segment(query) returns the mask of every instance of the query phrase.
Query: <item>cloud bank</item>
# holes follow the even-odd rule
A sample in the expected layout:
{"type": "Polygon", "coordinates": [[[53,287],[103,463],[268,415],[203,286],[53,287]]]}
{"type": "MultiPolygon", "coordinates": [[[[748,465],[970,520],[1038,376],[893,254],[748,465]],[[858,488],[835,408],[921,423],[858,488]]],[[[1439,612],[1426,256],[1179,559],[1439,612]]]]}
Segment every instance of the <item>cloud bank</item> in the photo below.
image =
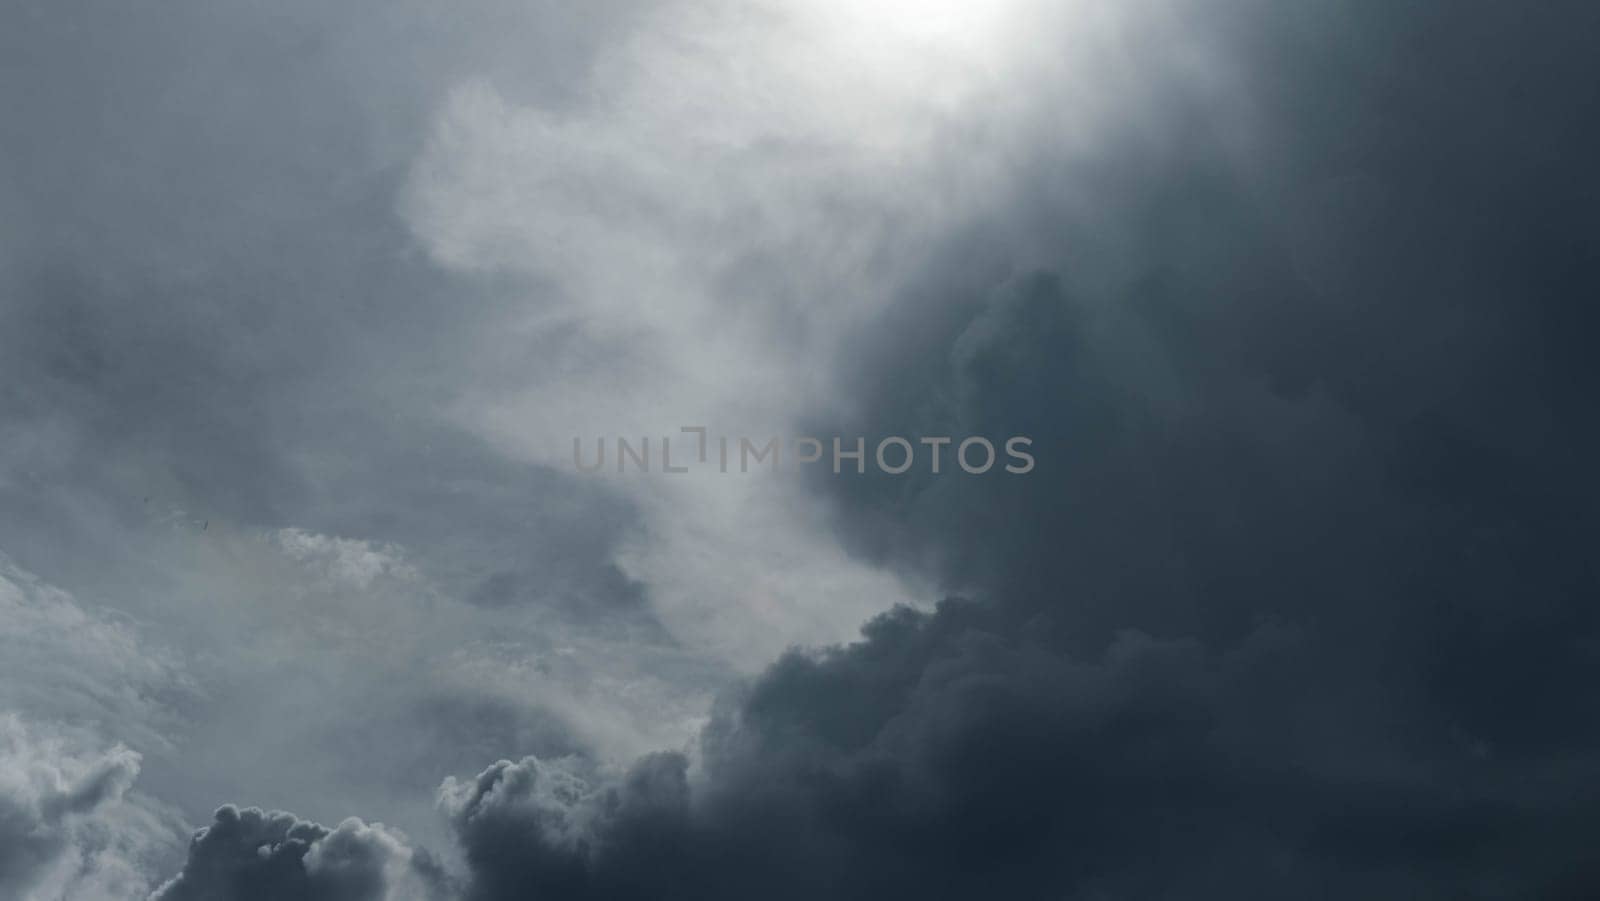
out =
{"type": "Polygon", "coordinates": [[[465,4],[447,20],[423,8],[176,5],[160,20],[120,5],[4,14],[6,127],[0,266],[0,544],[20,562],[0,573],[0,814],[0,889],[24,898],[611,899],[640,897],[1587,898],[1596,895],[1597,649],[1593,385],[1593,55],[1600,15],[1584,4],[1358,3],[819,3],[465,4]],[[1026,476],[581,479],[565,469],[573,435],[669,434],[688,421],[728,434],[1029,434],[1040,465],[1026,476]],[[179,820],[204,823],[181,860],[179,820]]]}

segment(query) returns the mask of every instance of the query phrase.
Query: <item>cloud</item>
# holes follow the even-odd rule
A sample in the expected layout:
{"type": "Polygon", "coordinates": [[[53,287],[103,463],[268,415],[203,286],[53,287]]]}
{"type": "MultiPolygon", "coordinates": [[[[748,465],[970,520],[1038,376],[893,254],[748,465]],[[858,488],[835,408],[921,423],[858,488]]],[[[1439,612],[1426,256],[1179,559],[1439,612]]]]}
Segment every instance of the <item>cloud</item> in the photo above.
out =
{"type": "Polygon", "coordinates": [[[518,762],[500,760],[469,781],[447,780],[440,789],[440,803],[453,825],[473,875],[467,898],[631,896],[638,891],[660,891],[669,873],[653,870],[648,864],[670,864],[686,836],[688,796],[685,759],[679,754],[659,753],[641,757],[623,777],[601,781],[578,760],[544,761],[530,756],[518,762]]]}
{"type": "Polygon", "coordinates": [[[131,789],[147,754],[171,755],[200,693],[176,657],[148,641],[136,624],[81,605],[73,596],[25,571],[0,554],[0,894],[26,901],[116,901],[145,895],[157,874],[169,869],[180,854],[184,827],[180,814],[170,806],[131,789]]]}
{"type": "Polygon", "coordinates": [[[319,568],[329,579],[362,590],[370,588],[374,580],[383,577],[414,581],[418,575],[413,567],[406,563],[402,549],[391,543],[380,543],[318,534],[301,529],[287,528],[274,533],[274,541],[288,555],[301,563],[319,568]]]}
{"type": "MultiPolygon", "coordinates": [[[[515,101],[491,79],[463,80],[447,97],[408,176],[401,209],[408,226],[434,262],[455,274],[517,286],[522,304],[476,349],[483,376],[451,406],[456,422],[512,457],[570,472],[572,439],[669,437],[694,424],[728,436],[794,435],[862,407],[863,385],[855,378],[861,333],[897,340],[883,317],[936,264],[996,268],[955,244],[1022,193],[1038,140],[1063,167],[1147,124],[1160,105],[1152,93],[1182,76],[1186,89],[1217,99],[1225,54],[1182,31],[1182,18],[1160,3],[1116,8],[1023,2],[905,7],[835,2],[733,4],[713,0],[656,7],[594,57],[586,103],[576,109],[515,101]]],[[[756,479],[695,472],[677,477],[591,478],[635,510],[636,524],[610,554],[678,642],[752,673],[790,645],[846,640],[863,619],[892,605],[927,601],[919,567],[880,568],[831,539],[828,508],[792,472],[756,479]]],[[[918,312],[940,319],[946,297],[917,289],[918,312]]],[[[1206,112],[1231,123],[1234,111],[1218,100],[1206,112]]]]}
{"type": "Polygon", "coordinates": [[[413,849],[402,835],[379,824],[368,824],[351,817],[331,829],[286,813],[225,805],[217,810],[212,824],[198,831],[190,844],[188,858],[181,872],[153,893],[151,901],[245,901],[249,899],[295,898],[310,901],[431,901],[447,897],[448,883],[440,868],[426,853],[413,849]]]}
{"type": "Polygon", "coordinates": [[[579,16],[563,4],[485,1],[439,15],[425,4],[339,9],[298,1],[269,12],[180,1],[161,23],[106,4],[0,12],[5,55],[29,75],[0,83],[16,142],[0,168],[0,234],[17,237],[0,252],[0,545],[26,569],[106,612],[75,618],[0,601],[0,701],[66,719],[120,718],[104,735],[147,754],[142,784],[202,820],[223,798],[255,797],[333,822],[348,808],[429,832],[432,789],[445,772],[470,773],[501,754],[550,753],[615,739],[618,755],[684,739],[724,671],[672,646],[634,582],[612,560],[635,516],[626,500],[552,469],[508,457],[451,422],[446,408],[484,375],[475,346],[504,329],[523,297],[432,265],[395,211],[397,193],[449,87],[486,77],[512,102],[569,108],[583,97],[589,58],[639,12],[631,1],[590,3],[579,16]],[[183,663],[206,697],[174,699],[152,644],[183,663]],[[351,764],[370,741],[388,749],[375,766],[351,764]],[[540,697],[509,690],[543,666],[540,697]],[[589,670],[605,674],[605,690],[562,692],[566,680],[590,690],[589,670]],[[145,638],[138,657],[125,656],[126,632],[145,638]],[[443,733],[464,723],[471,727],[454,747],[443,733]],[[467,714],[435,715],[457,699],[467,714]]]}
{"type": "Polygon", "coordinates": [[[188,572],[177,608],[187,614],[178,627],[194,649],[191,669],[206,687],[175,752],[145,777],[152,791],[193,808],[228,798],[266,802],[330,824],[352,813],[390,823],[405,822],[407,834],[436,847],[448,839],[430,798],[445,773],[468,774],[504,754],[631,756],[656,748],[681,746],[703,722],[707,700],[728,673],[643,629],[643,637],[613,620],[588,631],[584,617],[520,602],[487,608],[453,593],[471,581],[440,577],[411,548],[372,539],[293,528],[286,532],[246,531],[212,524],[200,563],[188,572]]]}
{"type": "MultiPolygon", "coordinates": [[[[0,570],[0,699],[25,711],[5,761],[6,889],[137,897],[166,820],[129,786],[138,752],[144,785],[208,811],[220,798],[264,798],[329,822],[349,810],[429,829],[427,788],[446,780],[440,800],[473,897],[1593,897],[1599,633],[1590,537],[1595,533],[1592,15],[1573,4],[471,4],[448,13],[292,3],[270,12],[182,3],[159,19],[109,6],[7,16],[3,56],[29,77],[0,80],[16,111],[0,191],[0,545],[80,598],[114,599],[135,621],[92,611],[12,568],[0,570]],[[977,432],[1034,436],[1039,468],[1027,478],[575,479],[565,470],[572,432],[977,432]],[[146,641],[150,632],[182,651],[210,699],[170,758],[173,669],[146,641]],[[697,744],[700,703],[735,670],[756,674],[716,707],[697,744]],[[894,606],[959,595],[928,611],[894,606]]],[[[225,807],[166,892],[173,897],[320,896],[328,901],[450,891],[427,858],[394,830],[347,820],[339,826],[225,807]]]]}
{"type": "MultiPolygon", "coordinates": [[[[662,6],[595,59],[590,102],[577,112],[514,102],[487,80],[463,82],[440,108],[430,139],[409,173],[403,208],[407,223],[434,260],[453,272],[515,280],[527,295],[518,315],[479,348],[487,378],[455,403],[456,421],[512,456],[571,472],[572,438],[677,436],[681,426],[706,425],[714,435],[786,435],[808,405],[845,396],[825,366],[843,333],[868,318],[927,235],[983,185],[939,179],[943,122],[993,85],[985,60],[955,33],[923,34],[840,3],[745,6],[715,2],[662,6]],[[859,43],[862,28],[876,29],[872,47],[859,43]]],[[[789,476],[744,479],[695,473],[678,478],[606,479],[606,489],[630,501],[639,521],[612,558],[640,586],[674,638],[745,671],[754,671],[791,642],[816,643],[844,639],[865,616],[914,595],[896,576],[862,566],[828,540],[823,512],[789,476]]]]}
{"type": "Polygon", "coordinates": [[[875,621],[858,644],[814,655],[790,654],[724,707],[702,736],[703,771],[686,784],[679,755],[647,757],[631,775],[599,784],[539,760],[495,764],[474,783],[447,782],[442,794],[469,867],[468,899],[495,901],[528,898],[874,898],[891,892],[954,899],[982,891],[1077,898],[1291,896],[1326,891],[1342,896],[1452,897],[1526,893],[1578,897],[1594,876],[1577,822],[1593,822],[1583,802],[1528,792],[1525,779],[1541,769],[1492,773],[1467,745],[1403,752],[1389,740],[1385,760],[1371,758],[1370,734],[1344,735],[1358,721],[1338,705],[1342,679],[1319,654],[1315,635],[1267,625],[1226,653],[1209,652],[1196,641],[1124,632],[1095,659],[1065,653],[1048,633],[1010,622],[992,606],[950,601],[931,614],[902,610],[875,621]]]}
{"type": "MultiPolygon", "coordinates": [[[[1579,340],[1551,347],[1548,324],[1587,325],[1570,301],[1593,287],[1567,192],[1595,177],[1568,139],[1594,136],[1561,113],[1590,62],[1557,13],[1521,20],[1491,4],[1375,11],[1338,3],[1275,16],[1247,3],[1183,21],[1236,53],[1233,66],[1159,71],[1096,148],[1044,139],[1024,149],[1004,202],[981,212],[902,278],[900,299],[876,310],[832,358],[859,394],[806,416],[840,432],[1033,434],[1041,465],[1031,477],[817,479],[844,547],[870,563],[935,572],[942,588],[974,597],[876,619],[856,645],[788,655],[717,709],[688,772],[689,800],[635,848],[666,849],[661,857],[568,853],[571,815],[458,829],[479,899],[519,898],[519,883],[548,873],[555,897],[769,897],[1299,897],[1588,897],[1600,883],[1589,842],[1600,816],[1585,787],[1596,777],[1595,699],[1577,691],[1597,674],[1594,576],[1581,538],[1593,523],[1594,471],[1572,451],[1596,443],[1579,384],[1593,386],[1592,356],[1579,340]],[[1477,63],[1486,52],[1504,69],[1488,77],[1477,63]],[[1556,122],[1563,137],[1528,143],[1556,122]]],[[[608,820],[583,816],[582,847],[611,847],[608,820]]],[[[605,797],[588,779],[577,797],[605,797]]]]}
{"type": "Polygon", "coordinates": [[[141,755],[122,745],[98,749],[86,747],[78,734],[28,722],[10,713],[0,715],[0,892],[19,901],[112,901],[145,896],[154,875],[169,866],[181,849],[182,821],[167,807],[130,791],[140,769],[141,755]]]}
{"type": "Polygon", "coordinates": [[[195,687],[173,655],[142,639],[137,628],[102,611],[86,610],[69,594],[37,578],[0,554],[0,709],[66,722],[89,734],[112,734],[149,749],[170,747],[170,732],[180,724],[183,707],[195,698],[195,687]]]}

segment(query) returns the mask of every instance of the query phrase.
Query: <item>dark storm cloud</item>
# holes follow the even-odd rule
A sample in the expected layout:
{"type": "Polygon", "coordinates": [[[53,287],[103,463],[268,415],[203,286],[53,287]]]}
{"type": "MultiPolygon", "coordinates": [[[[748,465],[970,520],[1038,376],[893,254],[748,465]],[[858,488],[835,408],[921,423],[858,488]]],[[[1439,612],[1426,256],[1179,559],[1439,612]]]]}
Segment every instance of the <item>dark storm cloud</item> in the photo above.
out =
{"type": "Polygon", "coordinates": [[[1595,525],[1594,422],[1583,399],[1595,382],[1586,351],[1567,338],[1594,318],[1579,301],[1595,287],[1582,213],[1597,191],[1579,148],[1594,144],[1594,120],[1581,117],[1589,59],[1578,49],[1597,17],[1574,7],[1514,19],[1493,4],[1439,10],[1415,5],[1384,13],[1341,6],[1273,26],[1239,26],[1238,44],[1272,47],[1250,75],[1273,145],[1243,161],[1221,152],[1204,129],[1118,143],[1088,220],[1055,215],[1049,190],[1034,190],[1012,213],[1043,230],[1061,263],[991,284],[941,273],[928,281],[966,291],[919,346],[884,351],[892,367],[862,380],[879,391],[861,419],[901,430],[1036,434],[1042,466],[1029,477],[858,483],[841,490],[844,529],[863,550],[890,558],[938,554],[953,585],[975,587],[1027,615],[1047,615],[1075,645],[1094,647],[1125,626],[1228,645],[1272,615],[1317,629],[1340,655],[1394,661],[1383,700],[1505,748],[1530,740],[1589,741],[1592,708],[1563,688],[1591,670],[1594,576],[1584,544],[1595,525]]]}
{"type": "Polygon", "coordinates": [[[440,796],[475,877],[467,897],[486,899],[513,897],[661,897],[686,891],[688,886],[670,884],[681,874],[689,872],[682,855],[694,847],[686,831],[689,793],[685,776],[686,762],[680,754],[658,753],[642,757],[616,784],[592,783],[579,775],[529,756],[519,762],[499,761],[470,781],[447,781],[440,796]]]}
{"type": "Polygon", "coordinates": [[[242,901],[293,898],[308,901],[384,901],[395,897],[421,901],[447,897],[448,880],[427,854],[410,849],[404,838],[381,826],[350,819],[331,829],[284,812],[265,812],[257,808],[240,809],[230,805],[217,809],[212,825],[198,831],[190,844],[188,860],[180,873],[152,895],[152,901],[242,901]]]}
{"type": "MultiPolygon", "coordinates": [[[[1501,584],[1506,578],[1448,572],[1450,562],[1417,553],[1448,553],[1478,528],[1481,540],[1516,542],[1517,568],[1574,589],[1578,526],[1591,510],[1596,480],[1577,461],[1595,433],[1576,401],[1593,379],[1567,335],[1583,332],[1588,247],[1579,216],[1597,189],[1580,161],[1594,134],[1581,91],[1589,64],[1578,48],[1596,17],[1572,5],[1511,21],[1495,6],[1329,4],[1234,28],[1229,45],[1251,49],[1248,93],[1269,140],[1242,155],[1175,89],[1154,135],[1128,135],[1089,167],[1097,183],[1052,178],[1050,156],[1040,157],[1015,204],[950,244],[950,262],[910,287],[888,330],[864,332],[858,381],[870,398],[851,427],[905,433],[1037,434],[1043,466],[1028,478],[881,480],[842,487],[846,528],[857,546],[890,557],[937,552],[953,584],[1014,585],[1008,596],[1037,596],[1070,582],[1086,596],[1058,612],[1099,637],[1126,623],[1222,637],[1248,627],[1267,602],[1360,619],[1413,591],[1402,579],[1444,576],[1454,586],[1501,584]],[[926,315],[927,296],[946,297],[939,316],[926,315]],[[1031,265],[1016,266],[1017,245],[1027,246],[1031,265]]],[[[1513,563],[1512,554],[1489,554],[1469,565],[1513,563]]]]}
{"type": "MultiPolygon", "coordinates": [[[[654,753],[615,778],[581,761],[558,723],[516,705],[440,692],[362,718],[421,747],[387,755],[398,784],[506,743],[506,759],[440,792],[472,899],[1002,897],[1129,898],[1587,898],[1599,891],[1593,842],[1600,830],[1597,671],[1593,371],[1594,223],[1592,56],[1600,13],[1586,4],[1259,3],[1197,8],[1192,23],[1241,61],[1246,105],[1265,127],[1241,149],[1228,119],[1180,83],[1159,83],[1098,156],[1066,166],[1048,143],[1017,155],[1022,188],[966,227],[850,349],[853,415],[817,410],[806,427],[820,434],[1029,434],[1040,464],[1029,476],[826,480],[841,537],[861,557],[915,570],[930,561],[958,601],[874,619],[857,645],[786,656],[715,710],[697,757],[654,753]]],[[[44,79],[7,79],[7,198],[38,222],[4,259],[0,334],[5,473],[0,543],[45,570],[119,543],[84,523],[141,514],[145,485],[227,521],[343,532],[418,546],[428,570],[480,612],[604,595],[599,625],[639,634],[638,590],[608,563],[629,514],[622,501],[499,461],[408,405],[451,399],[454,378],[432,362],[465,357],[496,326],[497,285],[449,278],[417,260],[389,210],[396,183],[420,117],[394,20],[310,21],[306,10],[231,24],[195,8],[193,34],[116,7],[86,35],[29,7],[0,62],[44,79]],[[375,61],[346,91],[329,48],[375,61]]],[[[454,891],[429,857],[388,829],[223,807],[159,900],[274,898],[374,901],[454,891]]],[[[39,797],[101,801],[126,789],[127,759],[101,792],[6,795],[5,823],[58,830],[73,804],[42,818],[39,797]]],[[[291,693],[318,700],[350,680],[311,673],[291,693]]],[[[48,855],[22,843],[0,855],[20,872],[48,855]]],[[[514,46],[488,68],[534,66],[542,54],[514,46]]],[[[565,72],[586,42],[547,39],[565,72]]],[[[308,784],[314,753],[276,765],[308,784]]],[[[302,678],[298,659],[266,671],[302,678]]]]}
{"type": "Polygon", "coordinates": [[[1307,697],[1306,687],[1328,678],[1309,635],[1267,625],[1222,655],[1208,652],[1192,639],[1159,640],[1132,631],[1116,637],[1097,660],[1079,660],[985,605],[951,601],[931,615],[898,611],[869,626],[863,643],[817,657],[790,655],[718,715],[704,736],[705,780],[692,801],[682,800],[671,755],[648,760],[626,781],[662,785],[646,817],[636,817],[618,789],[535,787],[544,775],[536,761],[493,766],[450,808],[474,880],[468,898],[787,898],[964,897],[987,892],[1024,897],[1473,897],[1580,888],[1588,878],[1584,804],[1569,798],[1526,796],[1521,780],[1460,752],[1431,772],[1380,764],[1345,731],[1358,722],[1349,709],[1307,697]]]}
{"type": "MultiPolygon", "coordinates": [[[[948,584],[976,595],[926,614],[895,612],[869,626],[861,643],[819,655],[791,654],[722,708],[703,735],[704,773],[689,802],[668,804],[649,840],[601,816],[574,842],[535,813],[456,821],[479,897],[795,897],[1590,897],[1600,885],[1591,840],[1600,830],[1600,746],[1592,685],[1600,671],[1592,553],[1597,493],[1590,298],[1596,295],[1593,208],[1595,10],[1582,5],[1330,4],[1314,7],[1249,6],[1250,17],[1209,22],[1246,61],[1251,103],[1270,136],[1242,158],[1177,86],[1163,100],[1164,128],[1122,136],[1095,166],[1089,205],[1054,193],[1047,149],[1015,204],[963,234],[885,324],[863,333],[853,374],[868,399],[848,422],[817,414],[818,433],[1034,435],[1040,467],[1028,477],[819,479],[838,503],[840,531],[859,554],[911,566],[936,559],[948,584]]],[[[504,764],[479,779],[486,798],[507,778],[504,764]]]]}

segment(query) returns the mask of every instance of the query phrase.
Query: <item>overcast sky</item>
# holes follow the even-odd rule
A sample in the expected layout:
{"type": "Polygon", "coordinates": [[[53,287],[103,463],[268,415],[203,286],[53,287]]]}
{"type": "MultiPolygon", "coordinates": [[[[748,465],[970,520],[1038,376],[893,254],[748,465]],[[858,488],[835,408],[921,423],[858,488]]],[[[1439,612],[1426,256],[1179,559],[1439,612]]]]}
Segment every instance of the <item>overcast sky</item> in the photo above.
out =
{"type": "Polygon", "coordinates": [[[14,0],[0,9],[0,897],[36,901],[485,901],[654,898],[1589,898],[1600,896],[1600,582],[1596,330],[1600,6],[1583,2],[1279,0],[467,0],[459,3],[14,0]],[[951,456],[890,476],[871,457],[883,436],[1030,437],[1034,469],[967,474],[951,456]],[[708,429],[713,461],[682,474],[577,471],[572,442],[671,436],[674,463],[694,456],[690,425],[708,429]],[[793,459],[798,436],[866,441],[866,474],[793,459]],[[785,443],[776,469],[718,472],[716,436],[785,443]]]}

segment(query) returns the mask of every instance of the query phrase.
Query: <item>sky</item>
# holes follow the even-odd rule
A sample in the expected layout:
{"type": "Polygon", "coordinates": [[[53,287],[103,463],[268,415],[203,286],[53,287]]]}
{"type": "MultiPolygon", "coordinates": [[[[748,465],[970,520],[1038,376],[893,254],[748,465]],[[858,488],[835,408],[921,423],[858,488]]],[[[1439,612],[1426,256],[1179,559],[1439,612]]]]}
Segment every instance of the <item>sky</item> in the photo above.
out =
{"type": "Polygon", "coordinates": [[[0,8],[0,897],[25,901],[504,901],[631,898],[1580,899],[1600,896],[1600,607],[1596,317],[1600,6],[1463,0],[882,0],[465,0],[461,3],[13,0],[0,8]],[[717,438],[781,445],[777,466],[718,467],[717,438]],[[1001,449],[989,472],[965,472],[954,447],[974,436],[1001,449]],[[616,471],[617,440],[649,437],[653,471],[616,471]],[[893,435],[918,454],[898,475],[872,456],[893,435]],[[828,466],[832,439],[866,447],[862,471],[828,466]],[[1011,437],[1026,437],[1032,468],[1006,471],[1011,437]],[[574,464],[605,441],[612,456],[599,473],[574,464]],[[934,472],[922,437],[951,437],[934,472]],[[804,464],[796,439],[815,437],[825,458],[804,464]]]}

